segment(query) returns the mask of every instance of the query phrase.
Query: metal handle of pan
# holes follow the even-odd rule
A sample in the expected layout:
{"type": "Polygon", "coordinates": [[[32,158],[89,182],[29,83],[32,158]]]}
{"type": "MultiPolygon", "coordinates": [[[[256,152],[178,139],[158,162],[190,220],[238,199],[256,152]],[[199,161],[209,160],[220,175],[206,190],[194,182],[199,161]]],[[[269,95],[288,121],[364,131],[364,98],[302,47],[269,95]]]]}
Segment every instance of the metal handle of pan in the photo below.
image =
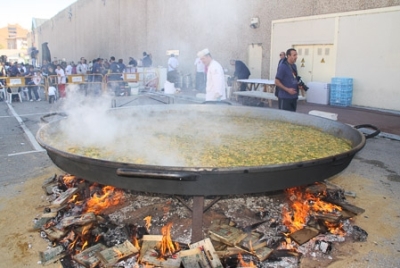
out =
{"type": "Polygon", "coordinates": [[[67,115],[66,113],[58,112],[53,112],[55,113],[50,113],[45,115],[40,118],[42,122],[47,124],[48,123],[50,122],[46,119],[53,116],[59,116],[66,117],[67,115]]]}
{"type": "Polygon", "coordinates": [[[138,178],[149,179],[160,179],[167,180],[188,181],[196,181],[198,176],[198,175],[193,173],[189,173],[181,172],[183,173],[175,172],[170,172],[152,171],[136,169],[120,168],[118,168],[116,172],[117,176],[128,177],[138,178]]]}
{"type": "Polygon", "coordinates": [[[369,128],[375,130],[375,131],[369,134],[366,134],[364,133],[366,139],[372,138],[380,134],[381,131],[375,126],[368,124],[362,124],[354,126],[355,129],[365,128],[369,128]]]}

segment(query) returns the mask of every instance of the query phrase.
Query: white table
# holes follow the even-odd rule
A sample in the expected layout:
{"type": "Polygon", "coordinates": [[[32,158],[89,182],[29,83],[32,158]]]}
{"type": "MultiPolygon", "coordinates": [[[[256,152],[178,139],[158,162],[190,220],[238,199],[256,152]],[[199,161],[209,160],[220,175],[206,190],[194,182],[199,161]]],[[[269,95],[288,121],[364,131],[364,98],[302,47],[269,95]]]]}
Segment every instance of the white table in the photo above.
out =
{"type": "MultiPolygon", "coordinates": [[[[278,98],[274,95],[276,94],[270,92],[254,91],[238,91],[233,93],[234,94],[238,96],[252,97],[256,98],[272,100],[276,100],[277,102],[278,98]]],[[[300,95],[298,96],[298,100],[306,100],[306,98],[304,96],[300,95]]]]}
{"type": "MultiPolygon", "coordinates": [[[[247,87],[248,91],[240,91],[244,93],[248,92],[269,93],[273,95],[275,88],[275,82],[274,80],[266,79],[239,79],[238,82],[247,83],[248,85],[247,87]],[[259,89],[259,85],[263,85],[263,88],[259,89]]],[[[272,98],[261,98],[263,99],[267,99],[270,107],[272,106],[271,99],[272,98]]],[[[237,96],[244,96],[247,94],[236,94],[237,92],[233,93],[237,96]]],[[[251,94],[251,96],[247,95],[249,97],[255,97],[257,98],[256,94],[251,94]]]]}
{"type": "Polygon", "coordinates": [[[247,83],[249,84],[248,87],[250,90],[251,91],[256,91],[260,85],[264,85],[273,86],[275,85],[275,81],[274,80],[264,79],[239,79],[238,82],[247,83]]]}

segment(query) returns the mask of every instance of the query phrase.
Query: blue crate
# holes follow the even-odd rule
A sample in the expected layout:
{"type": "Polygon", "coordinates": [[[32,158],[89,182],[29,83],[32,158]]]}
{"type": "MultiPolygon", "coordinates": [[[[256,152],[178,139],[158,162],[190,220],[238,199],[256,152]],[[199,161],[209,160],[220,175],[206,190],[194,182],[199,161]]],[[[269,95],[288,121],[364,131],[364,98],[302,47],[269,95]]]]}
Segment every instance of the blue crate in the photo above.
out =
{"type": "Polygon", "coordinates": [[[330,87],[330,105],[337,106],[347,106],[351,105],[353,92],[353,86],[351,85],[335,84],[331,84],[330,87]]]}
{"type": "Polygon", "coordinates": [[[353,91],[353,86],[351,85],[332,84],[330,84],[330,92],[341,92],[348,93],[353,91]]]}
{"type": "Polygon", "coordinates": [[[331,79],[331,84],[342,85],[353,85],[353,78],[345,77],[334,77],[332,78],[331,79]]]}
{"type": "Polygon", "coordinates": [[[351,105],[352,101],[352,92],[348,93],[342,92],[331,92],[330,95],[330,105],[339,106],[347,106],[351,105]]]}

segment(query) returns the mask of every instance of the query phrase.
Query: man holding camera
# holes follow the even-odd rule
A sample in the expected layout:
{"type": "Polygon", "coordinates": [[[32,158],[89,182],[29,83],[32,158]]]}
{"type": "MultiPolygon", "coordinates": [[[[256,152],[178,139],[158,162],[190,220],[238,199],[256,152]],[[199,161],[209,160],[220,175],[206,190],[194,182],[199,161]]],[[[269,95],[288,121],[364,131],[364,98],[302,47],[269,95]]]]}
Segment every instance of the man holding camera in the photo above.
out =
{"type": "Polygon", "coordinates": [[[283,110],[292,111],[296,111],[297,107],[297,102],[299,91],[303,87],[299,83],[297,73],[297,68],[295,64],[297,57],[297,52],[294,48],[289,48],[286,53],[286,59],[283,59],[279,65],[275,79],[275,84],[279,89],[278,97],[278,101],[279,109],[283,110]]]}

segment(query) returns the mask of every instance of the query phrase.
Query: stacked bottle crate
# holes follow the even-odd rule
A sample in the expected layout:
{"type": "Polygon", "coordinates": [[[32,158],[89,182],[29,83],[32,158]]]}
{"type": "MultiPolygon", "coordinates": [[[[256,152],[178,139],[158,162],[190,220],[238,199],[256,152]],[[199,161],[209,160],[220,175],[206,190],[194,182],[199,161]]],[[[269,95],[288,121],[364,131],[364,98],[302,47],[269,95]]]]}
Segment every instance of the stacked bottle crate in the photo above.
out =
{"type": "Polygon", "coordinates": [[[352,101],[353,89],[353,80],[352,78],[344,77],[333,77],[332,79],[331,77],[330,92],[330,105],[337,106],[341,106],[345,107],[351,105],[352,101]]]}

